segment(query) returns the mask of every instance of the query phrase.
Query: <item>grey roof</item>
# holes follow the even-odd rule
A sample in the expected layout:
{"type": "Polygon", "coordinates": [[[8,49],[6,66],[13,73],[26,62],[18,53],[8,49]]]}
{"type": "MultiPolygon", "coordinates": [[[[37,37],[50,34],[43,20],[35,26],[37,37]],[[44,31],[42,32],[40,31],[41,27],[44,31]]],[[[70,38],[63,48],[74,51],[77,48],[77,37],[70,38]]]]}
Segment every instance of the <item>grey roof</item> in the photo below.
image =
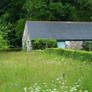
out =
{"type": "Polygon", "coordinates": [[[28,29],[28,30],[30,37],[31,41],[33,39],[39,38],[43,39],[46,38],[50,38],[58,40],[92,40],[92,22],[58,22],[52,21],[54,22],[48,22],[42,21],[42,22],[40,21],[36,22],[32,21],[28,21],[26,22],[28,29]]]}

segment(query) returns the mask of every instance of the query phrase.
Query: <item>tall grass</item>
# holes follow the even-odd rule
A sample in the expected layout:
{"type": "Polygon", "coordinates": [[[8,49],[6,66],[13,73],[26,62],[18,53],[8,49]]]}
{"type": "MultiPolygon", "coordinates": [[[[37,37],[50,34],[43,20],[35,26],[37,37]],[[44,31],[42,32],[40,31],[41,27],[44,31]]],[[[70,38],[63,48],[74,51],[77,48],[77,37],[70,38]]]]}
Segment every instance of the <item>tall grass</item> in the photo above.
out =
{"type": "Polygon", "coordinates": [[[91,78],[92,74],[92,65],[84,61],[85,62],[80,62],[80,60],[75,60],[71,58],[67,58],[63,56],[56,55],[55,53],[51,54],[48,54],[43,51],[33,51],[29,53],[25,52],[1,52],[0,55],[0,92],[85,92],[92,92],[92,82],[91,78]]]}

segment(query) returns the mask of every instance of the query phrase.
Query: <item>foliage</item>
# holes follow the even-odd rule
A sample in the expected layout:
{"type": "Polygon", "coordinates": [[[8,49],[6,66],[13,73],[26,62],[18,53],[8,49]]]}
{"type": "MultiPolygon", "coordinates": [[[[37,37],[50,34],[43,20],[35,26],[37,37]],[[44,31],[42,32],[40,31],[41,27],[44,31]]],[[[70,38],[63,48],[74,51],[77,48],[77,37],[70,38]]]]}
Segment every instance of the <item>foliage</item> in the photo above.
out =
{"type": "Polygon", "coordinates": [[[16,39],[16,37],[14,33],[15,33],[15,31],[13,25],[10,23],[6,24],[8,23],[4,24],[3,23],[1,24],[0,25],[0,29],[4,34],[5,35],[4,38],[8,40],[9,44],[9,47],[13,47],[16,46],[16,42],[15,44],[16,40],[15,37],[16,39]]]}
{"type": "Polygon", "coordinates": [[[82,49],[88,51],[92,51],[92,41],[84,41],[83,44],[82,48],[83,47],[82,49]]]}
{"type": "Polygon", "coordinates": [[[53,53],[57,53],[58,55],[62,55],[67,57],[70,58],[77,59],[78,60],[91,62],[92,60],[92,52],[82,51],[77,50],[63,49],[58,48],[54,49],[55,48],[49,49],[50,48],[46,49],[46,52],[53,53]]]}
{"type": "Polygon", "coordinates": [[[8,41],[4,39],[5,35],[4,33],[0,31],[0,50],[7,49],[8,47],[8,41]]]}
{"type": "MultiPolygon", "coordinates": [[[[11,47],[21,47],[22,45],[22,41],[21,43],[22,36],[24,29],[24,25],[26,20],[39,21],[91,21],[92,19],[92,1],[90,0],[0,0],[0,25],[3,24],[3,26],[7,27],[10,31],[9,35],[8,33],[7,35],[10,46],[11,47]]],[[[6,34],[6,31],[5,32],[6,34]]]]}
{"type": "MultiPolygon", "coordinates": [[[[10,47],[21,47],[21,45],[22,43],[21,44],[22,34],[21,35],[19,34],[23,32],[24,25],[21,25],[25,22],[23,20],[19,25],[19,21],[21,21],[23,17],[24,18],[26,16],[25,11],[23,8],[23,7],[25,0],[19,1],[21,0],[6,0],[8,1],[4,0],[0,0],[3,2],[1,3],[0,4],[1,9],[0,10],[3,9],[4,12],[0,12],[1,13],[2,13],[1,17],[0,18],[0,26],[1,24],[6,27],[11,31],[7,34],[7,38],[9,42],[10,47]],[[4,7],[1,7],[2,6],[4,7]],[[19,27],[20,26],[22,27],[19,27]],[[23,29],[20,29],[21,28],[23,29]]],[[[6,30],[4,30],[5,32],[6,34],[6,30]]]]}
{"type": "Polygon", "coordinates": [[[32,48],[35,49],[42,49],[49,48],[53,48],[57,47],[57,41],[52,39],[34,39],[36,40],[32,40],[32,48]]]}
{"type": "Polygon", "coordinates": [[[24,30],[25,23],[25,19],[22,19],[18,20],[15,26],[15,30],[18,31],[14,34],[16,35],[16,42],[17,40],[16,44],[17,42],[17,47],[21,47],[22,39],[23,34],[24,30]]]}

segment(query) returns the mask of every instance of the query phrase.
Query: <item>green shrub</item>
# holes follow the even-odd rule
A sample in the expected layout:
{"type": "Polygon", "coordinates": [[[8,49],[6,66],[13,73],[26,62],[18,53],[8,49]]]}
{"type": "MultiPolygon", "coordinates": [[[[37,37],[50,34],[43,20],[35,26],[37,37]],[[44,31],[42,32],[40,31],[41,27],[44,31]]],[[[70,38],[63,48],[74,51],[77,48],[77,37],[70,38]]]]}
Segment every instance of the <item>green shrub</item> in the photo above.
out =
{"type": "Polygon", "coordinates": [[[32,40],[32,49],[39,49],[52,48],[56,48],[57,46],[57,41],[52,39],[34,39],[36,40],[32,40]]]}
{"type": "Polygon", "coordinates": [[[8,40],[5,39],[5,34],[4,33],[0,31],[0,50],[3,50],[8,48],[9,47],[8,44],[8,40]]]}
{"type": "Polygon", "coordinates": [[[92,41],[84,41],[82,47],[83,47],[82,50],[91,51],[92,51],[92,41]]]}
{"type": "Polygon", "coordinates": [[[21,51],[22,51],[22,48],[9,48],[6,50],[4,51],[13,52],[16,51],[14,52],[21,51]]]}
{"type": "Polygon", "coordinates": [[[65,49],[55,48],[49,49],[49,48],[45,50],[47,53],[54,53],[64,56],[75,59],[83,61],[90,61],[91,63],[92,59],[92,52],[84,51],[75,50],[65,49]]]}
{"type": "Polygon", "coordinates": [[[0,49],[0,52],[15,52],[22,51],[22,48],[9,48],[5,49],[0,49]]]}

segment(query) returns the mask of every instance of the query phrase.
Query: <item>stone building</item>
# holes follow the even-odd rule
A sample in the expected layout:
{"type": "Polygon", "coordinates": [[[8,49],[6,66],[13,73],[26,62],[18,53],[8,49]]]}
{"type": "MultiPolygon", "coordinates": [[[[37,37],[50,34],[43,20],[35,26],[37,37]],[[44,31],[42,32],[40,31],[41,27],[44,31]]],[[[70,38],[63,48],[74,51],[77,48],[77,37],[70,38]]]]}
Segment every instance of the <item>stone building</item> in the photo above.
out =
{"type": "Polygon", "coordinates": [[[82,47],[83,41],[66,41],[65,44],[65,48],[69,49],[73,49],[78,50],[82,49],[82,47]]]}
{"type": "Polygon", "coordinates": [[[53,21],[27,21],[25,25],[25,27],[22,39],[22,48],[24,49],[25,44],[27,47],[27,51],[29,51],[33,48],[30,47],[32,47],[31,44],[31,40],[38,39],[36,38],[45,39],[49,38],[57,40],[57,42],[58,48],[62,48],[77,49],[81,49],[82,47],[82,41],[92,41],[92,22],[65,22],[57,21],[59,22],[53,21]]]}

